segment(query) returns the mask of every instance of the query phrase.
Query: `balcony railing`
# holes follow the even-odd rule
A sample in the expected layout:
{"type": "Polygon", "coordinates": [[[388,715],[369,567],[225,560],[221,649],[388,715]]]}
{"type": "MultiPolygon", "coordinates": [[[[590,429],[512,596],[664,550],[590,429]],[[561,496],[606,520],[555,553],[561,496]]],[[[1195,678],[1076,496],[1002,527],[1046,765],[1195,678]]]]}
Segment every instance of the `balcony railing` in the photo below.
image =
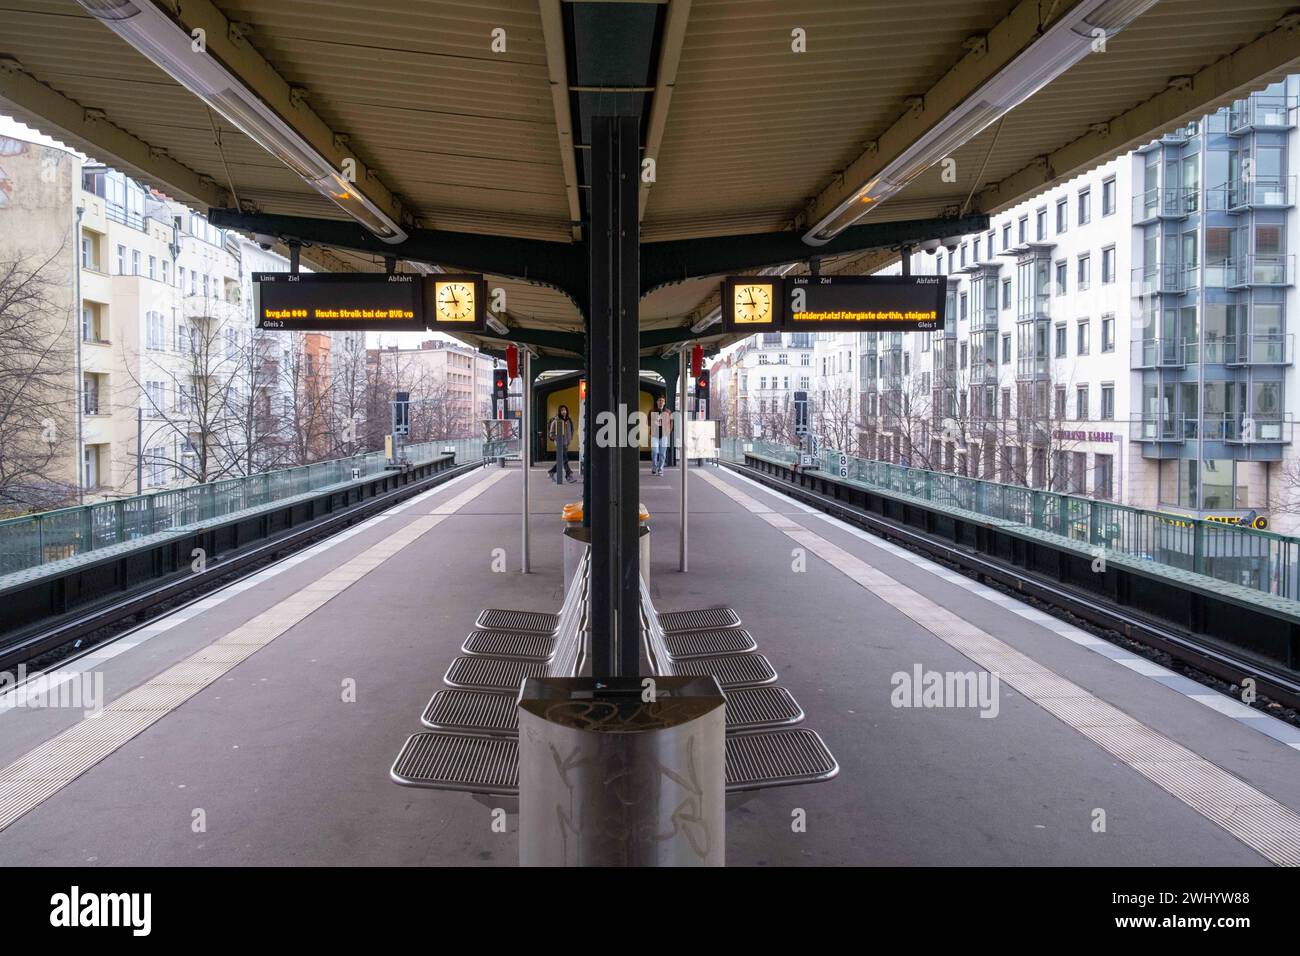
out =
{"type": "Polygon", "coordinates": [[[1131,270],[1131,288],[1133,297],[1143,297],[1156,294],[1181,294],[1195,289],[1199,282],[1199,267],[1180,264],[1160,264],[1152,266],[1141,266],[1131,270]]]}
{"type": "Polygon", "coordinates": [[[1132,353],[1131,367],[1139,369],[1152,368],[1175,368],[1197,363],[1197,343],[1173,338],[1154,338],[1135,341],[1131,343],[1132,353]]]}
{"type": "Polygon", "coordinates": [[[1285,96],[1268,96],[1257,94],[1235,102],[1229,109],[1228,129],[1231,134],[1243,133],[1257,128],[1286,129],[1294,127],[1295,123],[1294,111],[1296,103],[1294,98],[1285,96]]]}
{"type": "Polygon", "coordinates": [[[1170,416],[1133,416],[1129,423],[1129,437],[1131,441],[1146,442],[1179,443],[1188,440],[1194,440],[1198,433],[1199,419],[1170,416]]]}
{"type": "Polygon", "coordinates": [[[1243,212],[1253,209],[1273,209],[1288,208],[1295,203],[1295,176],[1243,179],[1239,178],[1207,190],[1207,207],[1213,211],[1243,212]]]}
{"type": "Polygon", "coordinates": [[[1270,287],[1282,287],[1294,285],[1294,255],[1245,255],[1229,261],[1225,265],[1225,284],[1227,288],[1270,287]]]}
{"type": "Polygon", "coordinates": [[[1185,219],[1189,214],[1197,211],[1199,201],[1197,190],[1185,187],[1166,187],[1149,189],[1133,197],[1133,222],[1137,224],[1153,221],[1159,218],[1174,219],[1185,219]]]}
{"type": "Polygon", "coordinates": [[[1249,415],[1237,415],[1207,416],[1202,423],[1203,437],[1208,440],[1220,440],[1235,444],[1280,444],[1291,443],[1293,424],[1289,416],[1281,414],[1266,415],[1253,414],[1249,415]]]}
{"type": "Polygon", "coordinates": [[[1255,333],[1228,337],[1216,340],[1207,339],[1203,346],[1205,361],[1211,363],[1240,366],[1251,365],[1290,365],[1293,361],[1294,334],[1266,333],[1255,333]]]}

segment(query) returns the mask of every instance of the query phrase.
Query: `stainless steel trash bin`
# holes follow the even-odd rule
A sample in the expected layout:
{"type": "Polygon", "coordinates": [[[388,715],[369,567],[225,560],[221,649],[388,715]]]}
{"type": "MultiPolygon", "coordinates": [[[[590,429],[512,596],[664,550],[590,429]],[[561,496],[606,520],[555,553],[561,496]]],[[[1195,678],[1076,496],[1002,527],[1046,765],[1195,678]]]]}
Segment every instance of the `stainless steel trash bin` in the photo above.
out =
{"type": "Polygon", "coordinates": [[[665,865],[722,866],[725,862],[725,699],[713,677],[621,678],[599,682],[592,678],[532,678],[523,683],[519,703],[520,864],[526,866],[624,866],[665,865]],[[647,679],[654,681],[653,700],[648,700],[647,679]]]}

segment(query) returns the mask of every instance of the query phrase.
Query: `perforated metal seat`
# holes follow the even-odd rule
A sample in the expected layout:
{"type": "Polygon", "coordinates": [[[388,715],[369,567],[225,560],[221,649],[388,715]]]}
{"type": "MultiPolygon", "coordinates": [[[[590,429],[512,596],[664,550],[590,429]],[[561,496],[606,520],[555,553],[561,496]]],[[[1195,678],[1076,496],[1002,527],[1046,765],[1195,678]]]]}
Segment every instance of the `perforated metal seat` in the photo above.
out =
{"type": "Polygon", "coordinates": [[[497,630],[549,634],[553,634],[558,627],[560,615],[556,613],[502,609],[485,609],[480,614],[474,626],[486,630],[497,630]]]}
{"type": "Polygon", "coordinates": [[[839,765],[816,732],[807,729],[795,728],[729,735],[726,740],[726,790],[731,791],[751,790],[819,782],[833,778],[839,771],[839,765]]]}
{"type": "Polygon", "coordinates": [[[464,653],[474,655],[484,655],[516,659],[546,661],[553,655],[556,641],[552,636],[528,632],[480,630],[469,634],[462,647],[464,653]]]}
{"type": "Polygon", "coordinates": [[[756,650],[757,644],[748,630],[741,628],[728,629],[666,633],[664,643],[670,657],[675,660],[682,660],[700,657],[749,652],[756,650]]]}
{"type": "Polygon", "coordinates": [[[504,692],[517,692],[526,677],[542,677],[547,675],[547,663],[543,661],[529,661],[479,656],[462,656],[455,659],[444,677],[444,682],[452,688],[504,692]]]}
{"type": "Polygon", "coordinates": [[[518,733],[517,700],[514,694],[494,692],[459,690],[443,690],[434,694],[420,719],[424,726],[434,729],[498,735],[513,735],[518,733]]]}
{"type": "MultiPolygon", "coordinates": [[[[393,781],[406,786],[507,796],[518,795],[518,738],[435,731],[416,734],[407,739],[390,772],[393,781]]],[[[817,734],[807,729],[784,729],[726,736],[726,789],[730,792],[812,783],[832,779],[840,771],[837,763],[817,734]]]]}
{"type": "Polygon", "coordinates": [[[726,728],[728,734],[745,731],[780,727],[800,723],[804,718],[804,713],[787,689],[777,686],[758,686],[760,687],[736,688],[725,692],[726,704],[726,728]]]}
{"type": "Polygon", "coordinates": [[[403,746],[390,772],[391,778],[400,785],[496,795],[518,795],[518,740],[513,737],[476,735],[463,733],[423,732],[411,736],[403,746]]]}
{"type": "Polygon", "coordinates": [[[687,660],[673,666],[674,676],[712,675],[724,691],[732,688],[770,684],[777,680],[777,674],[765,656],[755,653],[705,657],[687,660]]]}
{"type": "Polygon", "coordinates": [[[734,609],[726,607],[662,612],[657,616],[663,631],[671,633],[676,632],[720,629],[740,626],[741,619],[734,609]]]}

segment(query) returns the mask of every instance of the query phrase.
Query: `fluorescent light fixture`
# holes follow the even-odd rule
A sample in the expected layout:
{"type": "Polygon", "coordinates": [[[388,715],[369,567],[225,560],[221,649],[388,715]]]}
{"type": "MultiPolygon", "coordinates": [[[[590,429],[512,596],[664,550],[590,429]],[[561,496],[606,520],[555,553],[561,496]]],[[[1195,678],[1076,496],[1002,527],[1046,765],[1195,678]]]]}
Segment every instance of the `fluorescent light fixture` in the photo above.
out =
{"type": "Polygon", "coordinates": [[[823,245],[907,185],[914,178],[950,154],[1084,58],[1098,39],[1113,37],[1158,0],[1084,0],[1043,35],[872,178],[806,232],[802,241],[813,246],[823,245]]]}
{"type": "Polygon", "coordinates": [[[343,176],[319,151],[210,54],[193,52],[191,36],[151,0],[77,0],[81,7],[305,180],[309,185],[386,243],[399,243],[407,238],[406,231],[343,176]]]}

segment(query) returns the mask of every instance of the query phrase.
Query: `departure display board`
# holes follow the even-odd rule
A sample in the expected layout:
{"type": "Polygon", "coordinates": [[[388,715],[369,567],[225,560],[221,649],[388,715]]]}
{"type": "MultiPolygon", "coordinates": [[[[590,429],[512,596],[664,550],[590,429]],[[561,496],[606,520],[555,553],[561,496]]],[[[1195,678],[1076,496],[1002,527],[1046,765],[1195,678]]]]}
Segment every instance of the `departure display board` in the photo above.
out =
{"type": "Polygon", "coordinates": [[[785,331],[869,332],[874,331],[924,331],[942,329],[945,321],[946,279],[941,276],[849,276],[788,276],[784,280],[784,309],[782,326],[785,331]]]}
{"type": "Polygon", "coordinates": [[[264,329],[312,331],[358,331],[381,330],[424,331],[427,325],[424,276],[415,274],[352,273],[253,273],[257,327],[264,329]]]}

